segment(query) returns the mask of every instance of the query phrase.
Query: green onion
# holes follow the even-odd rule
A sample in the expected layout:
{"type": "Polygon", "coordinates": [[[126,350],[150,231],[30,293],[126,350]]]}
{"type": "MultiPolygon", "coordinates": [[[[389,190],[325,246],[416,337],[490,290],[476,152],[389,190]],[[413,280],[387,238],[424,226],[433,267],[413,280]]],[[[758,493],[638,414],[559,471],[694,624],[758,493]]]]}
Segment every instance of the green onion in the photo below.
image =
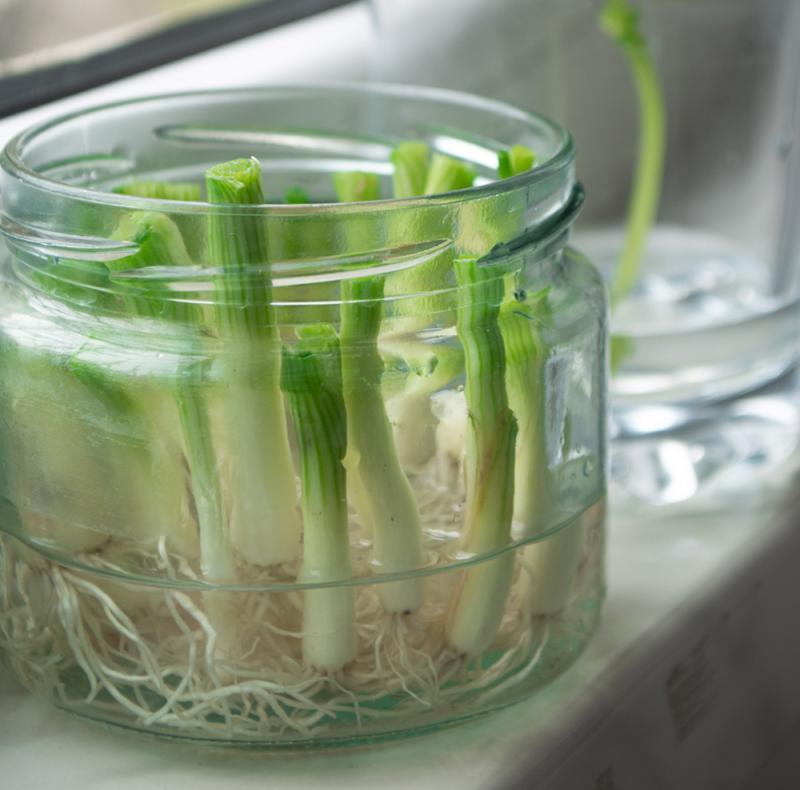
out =
{"type": "Polygon", "coordinates": [[[472,186],[476,176],[475,168],[469,164],[440,153],[435,153],[431,158],[430,165],[425,183],[424,194],[431,195],[467,188],[472,186]]]}
{"type": "MultiPolygon", "coordinates": [[[[479,265],[474,259],[466,258],[455,261],[458,289],[457,329],[465,354],[465,392],[468,414],[466,449],[466,495],[463,549],[472,554],[479,555],[502,548],[510,542],[514,487],[514,458],[517,423],[509,407],[505,384],[505,351],[499,324],[499,314],[504,291],[504,281],[497,271],[479,265]]],[[[490,645],[501,623],[511,583],[515,553],[507,551],[498,557],[467,569],[452,605],[448,625],[448,640],[455,649],[468,655],[479,655],[490,645]]]]}
{"type": "Polygon", "coordinates": [[[164,535],[169,548],[191,558],[197,554],[196,526],[190,516],[180,463],[181,455],[172,442],[176,433],[167,417],[169,398],[163,398],[151,382],[132,381],[109,369],[91,339],[76,349],[69,334],[63,336],[64,350],[72,349],[68,356],[4,343],[0,347],[0,363],[3,373],[0,389],[9,414],[3,419],[3,495],[15,503],[22,526],[33,538],[55,541],[61,549],[76,552],[91,551],[108,542],[109,536],[129,539],[150,549],[164,535]]]}
{"type": "Polygon", "coordinates": [[[218,474],[216,453],[211,441],[208,407],[202,392],[205,375],[204,365],[199,360],[203,351],[199,343],[202,315],[198,306],[178,301],[161,280],[125,278],[131,271],[155,267],[184,267],[192,264],[179,231],[171,219],[165,215],[151,212],[138,212],[124,218],[114,233],[115,238],[133,241],[138,244],[138,253],[108,264],[113,268],[111,279],[122,293],[128,311],[135,316],[161,319],[182,324],[188,329],[190,346],[185,352],[189,360],[178,372],[178,379],[174,395],[180,417],[199,531],[201,563],[205,577],[214,581],[230,581],[234,576],[234,562],[225,524],[222,492],[218,474]]]}
{"type": "MultiPolygon", "coordinates": [[[[516,289],[514,275],[506,275],[506,297],[500,312],[500,326],[506,354],[506,381],[509,403],[518,423],[518,429],[515,477],[514,519],[521,524],[525,538],[531,536],[546,522],[551,506],[551,478],[547,462],[546,432],[545,369],[549,350],[540,332],[551,320],[547,289],[532,294],[516,289]]],[[[499,153],[498,177],[504,178],[512,177],[530,169],[536,160],[534,152],[522,145],[515,145],[510,149],[499,153]]]]}
{"type": "Polygon", "coordinates": [[[177,294],[171,292],[163,280],[131,277],[129,272],[151,268],[190,266],[192,262],[179,229],[173,220],[165,214],[154,212],[133,212],[122,219],[112,235],[113,240],[136,242],[139,251],[131,255],[105,263],[110,273],[109,280],[123,297],[123,303],[128,314],[140,317],[160,318],[197,327],[202,323],[202,313],[199,307],[179,300],[177,294]]]}
{"type": "MultiPolygon", "coordinates": [[[[460,349],[441,345],[434,351],[429,343],[405,339],[399,343],[387,340],[386,346],[404,358],[408,371],[406,387],[387,404],[393,425],[399,455],[404,464],[418,468],[431,458],[435,450],[435,418],[431,410],[431,396],[451,382],[463,370],[463,356],[460,349]]],[[[406,328],[410,333],[420,323],[429,324],[432,319],[444,322],[454,307],[453,290],[453,250],[449,248],[431,260],[388,276],[386,287],[387,295],[404,297],[393,302],[394,314],[404,317],[406,328]]],[[[430,155],[428,146],[422,142],[408,141],[397,146],[393,152],[395,197],[408,197],[463,188],[473,183],[475,172],[471,166],[441,154],[430,155]]],[[[446,235],[444,228],[435,225],[442,220],[433,215],[430,228],[422,227],[409,208],[409,215],[398,220],[395,236],[400,240],[404,238],[429,240],[446,235]]]]}
{"type": "Polygon", "coordinates": [[[355,171],[335,173],[333,177],[334,186],[339,202],[358,202],[378,200],[380,196],[379,178],[377,174],[355,171]]]}
{"type": "Polygon", "coordinates": [[[549,349],[541,334],[542,327],[549,321],[548,289],[530,295],[513,290],[500,309],[500,325],[506,356],[506,383],[509,405],[517,420],[518,428],[515,471],[514,520],[521,524],[524,537],[532,536],[546,524],[552,508],[552,482],[547,460],[546,425],[545,373],[549,349]]]}
{"type": "MultiPolygon", "coordinates": [[[[501,308],[500,324],[506,351],[506,381],[509,403],[519,425],[516,454],[514,498],[514,519],[521,528],[521,538],[530,538],[550,526],[556,495],[556,482],[549,467],[546,434],[546,368],[549,348],[543,337],[543,330],[551,320],[548,298],[549,288],[529,295],[515,290],[501,308]]],[[[526,547],[522,555],[527,574],[523,584],[523,597],[529,615],[549,615],[560,611],[568,601],[581,556],[583,532],[579,522],[564,527],[556,534],[526,547]]]]}
{"type": "MultiPolygon", "coordinates": [[[[300,468],[304,533],[302,567],[297,580],[304,582],[330,582],[345,581],[351,578],[345,469],[342,463],[347,447],[347,421],[343,397],[339,343],[334,330],[326,325],[304,327],[296,349],[283,351],[282,386],[287,396],[297,434],[300,468]]],[[[354,658],[356,651],[353,589],[349,585],[307,590],[304,595],[303,652],[307,663],[320,669],[335,671],[354,658]]]]}
{"type": "MultiPolygon", "coordinates": [[[[519,425],[515,467],[514,520],[520,525],[523,538],[531,538],[549,525],[556,496],[555,481],[549,468],[546,435],[546,366],[549,349],[542,332],[552,319],[548,298],[549,288],[530,294],[515,289],[513,278],[510,274],[507,278],[507,297],[501,309],[500,322],[507,358],[506,381],[509,403],[519,425]]],[[[523,562],[527,572],[522,583],[522,595],[528,615],[549,615],[560,611],[567,602],[580,558],[583,534],[581,524],[577,523],[564,527],[556,534],[523,549],[523,562]]],[[[534,153],[522,145],[499,154],[498,175],[503,179],[529,170],[535,161],[534,153]]]]}
{"type": "MultiPolygon", "coordinates": [[[[381,325],[384,282],[382,277],[370,277],[343,281],[342,286],[341,331],[342,377],[347,416],[348,449],[345,464],[349,475],[357,481],[359,493],[354,499],[362,522],[371,528],[374,544],[374,560],[377,573],[396,573],[412,571],[422,567],[421,525],[414,494],[399,462],[381,391],[381,381],[384,365],[378,350],[377,340],[381,325]]],[[[378,590],[384,609],[393,612],[415,611],[421,600],[421,581],[412,578],[378,585],[378,590]]]]}
{"type": "Polygon", "coordinates": [[[198,184],[187,182],[145,181],[132,181],[118,186],[112,191],[118,194],[122,194],[151,199],[197,202],[201,200],[201,190],[198,184]]]}
{"type": "Polygon", "coordinates": [[[204,576],[213,581],[231,581],[235,576],[235,567],[228,534],[225,528],[224,510],[217,458],[211,439],[210,423],[205,403],[198,391],[202,385],[204,377],[204,368],[201,363],[187,366],[183,374],[185,380],[177,392],[177,401],[186,443],[191,485],[200,533],[201,563],[204,576]]]}
{"type": "Polygon", "coordinates": [[[501,179],[512,177],[528,170],[532,168],[536,160],[536,156],[532,150],[522,145],[515,145],[510,149],[498,152],[498,174],[501,179]]]}
{"type": "Polygon", "coordinates": [[[391,161],[394,166],[393,179],[393,185],[394,197],[398,199],[418,196],[424,194],[428,174],[429,158],[429,147],[422,141],[406,141],[396,146],[391,155],[391,161]]]}
{"type": "MultiPolygon", "coordinates": [[[[428,146],[421,142],[407,142],[399,145],[391,155],[395,167],[393,180],[396,198],[443,193],[471,186],[476,173],[472,166],[439,153],[429,156],[428,146]]],[[[395,306],[396,311],[413,318],[425,317],[426,322],[430,315],[450,307],[450,295],[437,295],[436,291],[449,291],[452,285],[452,250],[448,249],[441,254],[422,264],[391,274],[387,281],[387,295],[413,296],[413,299],[399,299],[395,306]]],[[[441,225],[444,215],[426,209],[427,226],[421,223],[416,211],[410,208],[396,222],[391,234],[396,243],[442,239],[448,231],[441,225]]]]}
{"type": "Polygon", "coordinates": [[[215,306],[217,328],[225,349],[221,365],[225,387],[221,408],[227,454],[231,541],[239,552],[251,562],[265,566],[294,559],[300,550],[300,521],[296,506],[295,479],[291,460],[280,380],[280,339],[275,320],[264,223],[258,212],[248,213],[246,206],[263,203],[260,168],[257,159],[238,159],[211,168],[206,174],[207,200],[220,206],[210,217],[208,228],[208,255],[211,265],[219,268],[215,306]]]}

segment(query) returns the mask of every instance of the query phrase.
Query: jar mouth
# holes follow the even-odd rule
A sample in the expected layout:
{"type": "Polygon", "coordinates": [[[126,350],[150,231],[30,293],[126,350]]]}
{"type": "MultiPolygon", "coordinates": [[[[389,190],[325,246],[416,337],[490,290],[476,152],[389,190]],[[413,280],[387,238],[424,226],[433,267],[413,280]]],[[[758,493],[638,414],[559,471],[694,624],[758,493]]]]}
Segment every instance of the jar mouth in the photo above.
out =
{"type": "MultiPolygon", "coordinates": [[[[445,89],[373,83],[363,84],[321,83],[263,88],[226,89],[145,96],[74,111],[33,126],[11,139],[0,156],[0,169],[11,178],[56,197],[126,209],[161,210],[176,214],[226,210],[224,204],[195,201],[168,200],[115,193],[70,183],[53,175],[70,162],[47,162],[47,168],[30,163],[30,148],[43,139],[76,122],[88,131],[95,120],[116,112],[150,112],[158,106],[195,102],[210,106],[230,101],[249,101],[255,106],[290,97],[310,101],[322,95],[344,101],[412,101],[422,106],[451,108],[458,112],[481,114],[547,140],[545,155],[529,171],[504,179],[478,178],[472,187],[419,197],[391,198],[359,202],[317,202],[290,204],[271,201],[256,205],[234,207],[237,214],[266,212],[290,215],[361,212],[403,207],[428,206],[454,201],[470,201],[543,184],[574,162],[574,144],[570,134],[551,120],[506,103],[445,89]]],[[[392,145],[405,138],[382,136],[345,139],[280,130],[248,131],[165,122],[152,130],[168,144],[190,146],[230,143],[259,150],[265,146],[307,146],[322,142],[344,154],[359,148],[360,158],[347,161],[386,174],[392,145]]],[[[488,168],[496,166],[496,152],[513,143],[485,137],[454,134],[464,129],[443,128],[438,132],[433,124],[427,131],[439,151],[488,168]]],[[[127,164],[124,155],[110,151],[108,165],[116,158],[120,170],[127,164]]],[[[101,154],[94,166],[102,168],[101,154]]]]}
{"type": "Polygon", "coordinates": [[[287,324],[303,323],[308,315],[342,303],[342,282],[371,275],[386,275],[386,298],[393,318],[406,318],[420,298],[442,324],[451,324],[456,282],[447,260],[456,257],[482,258],[499,251],[514,265],[523,265],[516,242],[524,245],[528,264],[537,257],[544,233],[569,229],[574,215],[570,208],[580,190],[574,175],[574,145],[568,132],[547,119],[503,103],[446,90],[389,85],[321,84],[192,92],[138,98],[73,112],[33,127],[13,139],[0,156],[0,233],[12,255],[14,276],[24,286],[88,315],[127,316],[131,303],[143,308],[223,305],[221,282],[268,277],[287,324]],[[420,140],[431,154],[443,154],[468,165],[476,175],[475,186],[439,194],[355,202],[338,202],[336,173],[372,172],[381,194],[394,194],[392,154],[398,143],[420,140]],[[258,204],[209,203],[202,200],[202,185],[209,167],[247,156],[258,159],[265,202],[258,204]],[[261,240],[238,253],[238,274],[208,252],[211,227],[240,228],[251,224],[261,240]],[[498,154],[519,145],[533,150],[538,160],[531,169],[510,178],[498,179],[498,154]],[[190,200],[144,197],[127,189],[135,182],[190,187],[190,200]],[[151,245],[144,259],[135,260],[147,235],[172,239],[169,256],[151,245]],[[314,202],[290,203],[285,195],[296,187],[314,202]]]}

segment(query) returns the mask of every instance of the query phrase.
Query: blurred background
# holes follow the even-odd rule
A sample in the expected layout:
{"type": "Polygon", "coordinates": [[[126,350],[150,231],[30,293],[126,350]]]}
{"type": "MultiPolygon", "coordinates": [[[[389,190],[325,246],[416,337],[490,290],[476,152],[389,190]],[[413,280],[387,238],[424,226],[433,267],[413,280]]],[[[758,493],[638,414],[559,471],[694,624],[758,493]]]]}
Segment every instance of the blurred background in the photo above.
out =
{"type": "MultiPolygon", "coordinates": [[[[577,139],[582,178],[592,184],[588,207],[591,217],[612,218],[625,206],[637,147],[619,142],[636,140],[636,106],[628,68],[597,24],[601,0],[441,0],[259,0],[0,0],[0,117],[216,46],[346,5],[364,6],[371,20],[372,39],[381,45],[370,48],[368,68],[358,76],[459,89],[497,98],[545,113],[569,128],[577,139]]],[[[796,84],[800,61],[792,44],[800,34],[796,0],[643,0],[642,24],[663,81],[669,107],[669,167],[665,176],[662,214],[667,221],[690,222],[700,201],[708,214],[706,194],[723,195],[716,224],[727,228],[731,208],[741,216],[736,230],[743,237],[769,213],[778,193],[766,187],[785,174],[797,108],[787,97],[796,84]],[[760,206],[736,189],[740,203],[730,208],[731,185],[745,179],[762,193],[760,206]]],[[[363,46],[363,37],[356,35],[325,43],[331,51],[363,46]]],[[[263,63],[255,65],[265,80],[275,71],[265,50],[263,63]]],[[[234,67],[226,77],[231,84],[252,80],[234,67]]],[[[342,78],[335,68],[317,78],[342,78]]]]}

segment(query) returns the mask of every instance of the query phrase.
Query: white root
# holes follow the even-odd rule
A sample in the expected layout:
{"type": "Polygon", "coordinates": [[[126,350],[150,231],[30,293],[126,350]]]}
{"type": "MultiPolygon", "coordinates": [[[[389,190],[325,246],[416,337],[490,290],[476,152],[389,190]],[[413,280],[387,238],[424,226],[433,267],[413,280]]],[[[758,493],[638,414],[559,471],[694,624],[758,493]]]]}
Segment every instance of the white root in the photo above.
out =
{"type": "MultiPolygon", "coordinates": [[[[411,616],[385,612],[374,584],[354,585],[358,648],[355,658],[340,671],[322,672],[303,661],[303,592],[228,592],[236,612],[238,655],[214,649],[218,636],[212,619],[205,614],[207,599],[216,595],[179,587],[199,575],[162,542],[142,564],[175,582],[169,587],[147,587],[145,595],[131,596],[127,585],[111,578],[45,561],[11,538],[0,536],[0,654],[22,682],[69,709],[159,731],[198,737],[249,741],[301,741],[311,737],[336,736],[343,721],[354,735],[362,727],[390,727],[413,718],[420,722],[465,704],[499,705],[517,683],[542,683],[554,662],[547,649],[571,628],[563,613],[555,620],[531,620],[524,610],[522,563],[514,563],[513,587],[498,635],[481,661],[461,655],[448,645],[444,628],[448,603],[461,572],[438,572],[427,577],[425,601],[411,616]]],[[[433,567],[453,563],[456,543],[431,540],[425,548],[433,567]]],[[[353,560],[355,576],[368,572],[371,555],[368,543],[354,535],[353,560]]],[[[598,583],[598,563],[583,562],[577,579],[586,591],[598,583]]],[[[82,555],[80,561],[106,574],[115,573],[115,563],[100,554],[82,555]]],[[[453,501],[437,491],[430,496],[444,511],[456,509],[453,501]]],[[[125,556],[125,569],[129,573],[136,551],[112,554],[114,562],[125,556]]],[[[282,572],[287,578],[297,569],[286,567],[282,572]]]]}

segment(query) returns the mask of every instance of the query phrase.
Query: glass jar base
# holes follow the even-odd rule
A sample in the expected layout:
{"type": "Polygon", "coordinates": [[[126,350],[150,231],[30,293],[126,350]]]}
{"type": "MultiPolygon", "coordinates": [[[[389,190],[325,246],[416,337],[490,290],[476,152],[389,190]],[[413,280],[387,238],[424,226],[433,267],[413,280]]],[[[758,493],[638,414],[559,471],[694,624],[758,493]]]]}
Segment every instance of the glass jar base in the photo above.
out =
{"type": "MultiPolygon", "coordinates": [[[[581,556],[564,606],[552,613],[536,613],[527,602],[524,565],[539,545],[545,551],[553,537],[516,549],[514,581],[500,631],[488,649],[476,657],[459,655],[446,645],[445,608],[424,607],[410,616],[367,609],[377,595],[372,584],[356,586],[355,595],[359,618],[359,651],[354,661],[335,673],[321,672],[303,663],[290,611],[293,601],[302,606],[302,591],[275,593],[254,591],[198,593],[167,585],[152,586],[122,582],[59,563],[10,536],[0,536],[0,656],[25,686],[69,712],[96,722],[173,739],[243,747],[290,748],[356,745],[413,735],[468,720],[521,700],[565,670],[580,655],[598,623],[603,595],[602,546],[603,504],[597,503],[567,529],[582,530],[581,556]],[[220,606],[233,615],[244,613],[257,624],[255,640],[229,653],[217,615],[220,606]]],[[[464,572],[461,568],[428,577],[428,600],[445,602],[464,572]]]]}

